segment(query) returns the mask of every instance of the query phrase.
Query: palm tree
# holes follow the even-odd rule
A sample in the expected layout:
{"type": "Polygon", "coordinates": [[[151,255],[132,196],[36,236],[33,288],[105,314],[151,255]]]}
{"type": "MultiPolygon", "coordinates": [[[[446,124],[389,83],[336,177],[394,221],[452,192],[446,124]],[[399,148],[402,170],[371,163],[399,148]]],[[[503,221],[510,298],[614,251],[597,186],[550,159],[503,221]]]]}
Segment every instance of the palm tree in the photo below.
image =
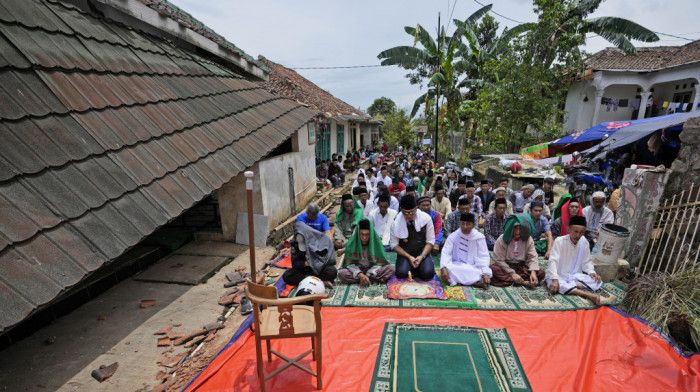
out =
{"type": "MultiPolygon", "coordinates": [[[[608,17],[586,18],[599,7],[603,0],[572,0],[563,4],[560,0],[535,0],[535,12],[540,13],[540,21],[546,19],[541,16],[547,13],[556,13],[552,19],[554,23],[550,28],[538,29],[546,33],[542,40],[531,40],[531,42],[541,42],[532,50],[533,60],[549,68],[559,56],[560,41],[565,41],[577,36],[585,44],[585,36],[588,32],[597,34],[628,54],[633,55],[638,54],[630,39],[645,42],[655,42],[660,39],[654,32],[636,23],[626,19],[617,17],[608,17]]],[[[534,31],[536,24],[526,24],[534,31]]],[[[564,47],[568,44],[564,43],[564,47]]]]}
{"type": "MultiPolygon", "coordinates": [[[[420,24],[415,27],[406,26],[404,30],[414,38],[414,46],[399,46],[382,51],[377,57],[382,60],[381,65],[385,66],[398,65],[403,68],[412,70],[427,69],[430,76],[428,83],[428,91],[416,99],[411,114],[411,118],[415,115],[421,105],[431,99],[439,100],[442,95],[446,98],[448,119],[453,127],[458,127],[458,121],[455,113],[461,99],[457,78],[468,66],[464,60],[463,55],[468,49],[461,39],[463,34],[462,28],[458,28],[452,35],[447,35],[444,26],[440,27],[437,39],[433,39],[430,35],[420,24]],[[419,42],[423,48],[416,47],[419,42]]],[[[492,5],[487,5],[476,11],[467,19],[468,23],[473,24],[491,9],[492,5]]]]}

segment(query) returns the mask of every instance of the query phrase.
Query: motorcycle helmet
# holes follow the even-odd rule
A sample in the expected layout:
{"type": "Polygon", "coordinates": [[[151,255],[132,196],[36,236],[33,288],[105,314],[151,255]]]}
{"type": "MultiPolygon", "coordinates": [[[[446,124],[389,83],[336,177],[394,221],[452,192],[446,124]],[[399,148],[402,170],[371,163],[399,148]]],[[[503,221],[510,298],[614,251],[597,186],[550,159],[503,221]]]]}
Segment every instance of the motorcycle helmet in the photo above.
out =
{"type": "Polygon", "coordinates": [[[315,294],[321,294],[325,292],[325,287],[321,279],[315,276],[308,276],[301,281],[299,285],[295,296],[301,296],[315,294]]]}

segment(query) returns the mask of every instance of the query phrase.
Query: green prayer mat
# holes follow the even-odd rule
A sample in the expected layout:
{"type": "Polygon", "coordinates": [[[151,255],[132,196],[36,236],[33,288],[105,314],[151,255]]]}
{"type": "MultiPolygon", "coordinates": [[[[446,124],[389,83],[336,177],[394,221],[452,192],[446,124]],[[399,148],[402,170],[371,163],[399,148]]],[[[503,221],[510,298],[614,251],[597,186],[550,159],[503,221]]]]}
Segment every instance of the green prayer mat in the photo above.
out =
{"type": "Polygon", "coordinates": [[[532,390],[512,344],[505,329],[491,329],[454,326],[427,325],[394,323],[386,323],[377,356],[370,391],[420,391],[424,392],[439,391],[528,391],[532,390]]]}
{"type": "MultiPolygon", "coordinates": [[[[449,300],[396,300],[388,298],[388,292],[386,284],[373,283],[369,286],[364,288],[357,284],[351,285],[343,284],[337,278],[334,284],[334,289],[328,290],[329,298],[321,302],[326,306],[381,307],[414,308],[468,308],[482,310],[510,310],[559,311],[585,309],[593,309],[600,307],[587,300],[577,296],[550,294],[545,282],[541,282],[535,289],[529,289],[521,286],[501,287],[490,286],[487,290],[479,288],[460,286],[449,287],[443,284],[449,300]]],[[[601,306],[616,306],[623,302],[628,288],[619,282],[604,283],[598,293],[601,298],[601,306]]],[[[395,266],[396,252],[386,252],[387,258],[391,264],[395,266]]],[[[439,255],[432,255],[435,267],[439,269],[439,255]]],[[[540,269],[546,269],[546,260],[540,256],[540,269]]],[[[293,290],[290,296],[295,295],[293,290]]]]}

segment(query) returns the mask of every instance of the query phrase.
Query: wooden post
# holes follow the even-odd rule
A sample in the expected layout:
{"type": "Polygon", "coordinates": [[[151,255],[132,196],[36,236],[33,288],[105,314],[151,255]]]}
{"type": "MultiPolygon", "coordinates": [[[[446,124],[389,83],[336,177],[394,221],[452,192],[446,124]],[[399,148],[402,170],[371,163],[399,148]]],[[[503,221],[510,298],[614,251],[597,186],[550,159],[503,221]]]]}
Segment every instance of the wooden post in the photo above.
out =
{"type": "Polygon", "coordinates": [[[247,197],[248,217],[249,244],[250,254],[250,270],[251,280],[255,281],[256,277],[255,245],[254,226],[253,201],[253,179],[254,173],[251,171],[246,171],[244,174],[247,179],[246,182],[247,197]]]}

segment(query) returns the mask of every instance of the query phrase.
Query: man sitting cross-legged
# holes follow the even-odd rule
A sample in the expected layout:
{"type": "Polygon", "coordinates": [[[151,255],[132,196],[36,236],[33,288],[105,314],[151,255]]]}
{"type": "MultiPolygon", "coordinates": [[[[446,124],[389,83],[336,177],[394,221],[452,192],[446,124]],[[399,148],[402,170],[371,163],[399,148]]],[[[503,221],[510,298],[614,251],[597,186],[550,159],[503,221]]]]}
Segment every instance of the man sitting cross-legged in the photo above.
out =
{"type": "Polygon", "coordinates": [[[516,214],[507,218],[503,234],[495,241],[493,253],[494,263],[491,267],[493,274],[492,285],[500,287],[504,287],[514,285],[521,285],[531,288],[535,287],[545,278],[545,273],[539,269],[538,258],[530,233],[535,229],[529,214],[516,214]]]}
{"type": "Polygon", "coordinates": [[[404,197],[401,202],[400,211],[392,226],[391,247],[397,253],[396,268],[396,277],[400,279],[408,278],[409,271],[413,277],[422,280],[431,280],[435,274],[434,266],[430,253],[435,242],[435,235],[433,223],[430,216],[417,208],[416,201],[410,197],[404,197]]]}
{"type": "Polygon", "coordinates": [[[547,268],[546,280],[550,293],[557,293],[580,296],[589,299],[597,305],[600,305],[600,296],[583,290],[597,291],[602,285],[600,276],[595,272],[588,242],[584,237],[586,226],[586,219],[581,216],[573,216],[569,221],[568,234],[557,238],[554,242],[550,255],[549,264],[547,268]]]}
{"type": "Polygon", "coordinates": [[[492,272],[489,267],[490,259],[484,235],[474,228],[478,222],[476,217],[473,213],[460,214],[460,229],[449,235],[443,247],[440,260],[440,269],[441,279],[451,285],[473,285],[485,288],[489,285],[492,272]]]}
{"type": "Polygon", "coordinates": [[[366,219],[362,219],[359,223],[353,235],[349,240],[347,244],[343,266],[345,267],[338,272],[338,277],[343,283],[354,284],[359,283],[362,287],[367,286],[372,282],[385,282],[394,274],[395,268],[388,263],[381,240],[373,228],[371,222],[366,219]]]}

